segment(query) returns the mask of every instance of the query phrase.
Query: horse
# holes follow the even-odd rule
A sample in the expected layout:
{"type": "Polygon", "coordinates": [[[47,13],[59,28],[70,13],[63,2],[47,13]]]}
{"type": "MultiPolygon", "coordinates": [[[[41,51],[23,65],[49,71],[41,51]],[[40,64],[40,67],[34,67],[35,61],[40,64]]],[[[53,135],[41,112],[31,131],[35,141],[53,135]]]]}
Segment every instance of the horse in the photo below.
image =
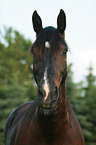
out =
{"type": "Polygon", "coordinates": [[[67,74],[67,55],[68,47],[67,45],[64,37],[66,25],[66,17],[65,12],[61,9],[57,18],[57,28],[50,26],[43,28],[42,23],[41,17],[38,14],[36,10],[34,11],[32,16],[33,28],[36,33],[36,39],[29,50],[33,55],[33,73],[37,86],[37,98],[33,101],[23,104],[16,108],[10,115],[7,120],[5,128],[5,133],[6,145],[84,145],[84,139],[82,131],[78,121],[73,110],[69,101],[67,100],[66,95],[65,81],[67,74]]]}

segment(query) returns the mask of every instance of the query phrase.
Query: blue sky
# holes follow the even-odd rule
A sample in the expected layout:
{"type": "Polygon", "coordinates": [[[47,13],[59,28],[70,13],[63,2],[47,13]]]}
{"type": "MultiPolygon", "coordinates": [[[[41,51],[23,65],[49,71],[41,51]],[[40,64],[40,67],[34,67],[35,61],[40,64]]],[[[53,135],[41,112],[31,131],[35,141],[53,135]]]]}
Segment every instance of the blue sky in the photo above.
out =
{"type": "Polygon", "coordinates": [[[88,72],[87,69],[91,63],[95,71],[93,71],[94,75],[96,75],[96,0],[57,0],[59,1],[53,0],[0,0],[0,28],[3,32],[3,27],[4,25],[8,27],[12,26],[15,29],[24,34],[25,38],[30,38],[33,42],[35,39],[35,34],[33,30],[31,18],[34,10],[37,10],[42,19],[43,24],[43,28],[50,25],[56,27],[57,27],[57,17],[61,8],[65,11],[67,19],[67,25],[65,33],[66,37],[65,37],[68,44],[71,50],[71,55],[69,52],[68,54],[68,63],[73,62],[74,80],[76,82],[83,80],[84,80],[84,76],[86,76],[88,72]]]}

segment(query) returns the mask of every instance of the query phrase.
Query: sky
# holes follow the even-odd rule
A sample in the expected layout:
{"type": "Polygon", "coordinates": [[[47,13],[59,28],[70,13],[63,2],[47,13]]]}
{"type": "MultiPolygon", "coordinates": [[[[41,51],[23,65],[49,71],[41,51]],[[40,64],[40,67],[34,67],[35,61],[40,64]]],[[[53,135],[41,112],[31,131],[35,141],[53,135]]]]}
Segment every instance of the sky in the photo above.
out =
{"type": "Polygon", "coordinates": [[[65,38],[71,52],[68,52],[68,57],[67,55],[68,63],[73,63],[72,70],[74,73],[74,77],[73,75],[74,82],[85,81],[85,77],[88,73],[88,69],[91,64],[93,67],[93,74],[96,75],[96,0],[57,0],[59,1],[53,0],[0,0],[0,29],[3,34],[3,26],[10,27],[18,31],[25,36],[26,39],[30,39],[33,43],[34,42],[36,37],[32,24],[32,14],[36,9],[42,20],[43,26],[43,27],[50,26],[58,27],[57,26],[57,17],[60,11],[60,9],[62,9],[66,12],[67,26],[65,32],[65,38]]]}

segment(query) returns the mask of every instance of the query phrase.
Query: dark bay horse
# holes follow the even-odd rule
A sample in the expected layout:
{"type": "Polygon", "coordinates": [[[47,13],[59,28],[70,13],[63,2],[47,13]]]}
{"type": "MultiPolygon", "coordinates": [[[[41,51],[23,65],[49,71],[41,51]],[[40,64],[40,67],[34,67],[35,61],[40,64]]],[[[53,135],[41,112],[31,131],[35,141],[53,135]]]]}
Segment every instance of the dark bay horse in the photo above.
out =
{"type": "Polygon", "coordinates": [[[33,54],[33,72],[38,89],[37,90],[37,99],[32,102],[29,102],[20,106],[14,110],[8,118],[6,123],[5,132],[6,141],[6,145],[84,145],[84,140],[82,132],[80,126],[72,108],[69,102],[66,97],[65,81],[67,73],[66,57],[68,49],[67,45],[64,38],[64,33],[66,26],[66,18],[65,14],[63,10],[60,10],[60,12],[57,19],[57,28],[51,27],[42,28],[42,22],[40,17],[35,10],[32,17],[34,31],[36,32],[36,40],[30,49],[30,52],[34,53],[33,54]]]}

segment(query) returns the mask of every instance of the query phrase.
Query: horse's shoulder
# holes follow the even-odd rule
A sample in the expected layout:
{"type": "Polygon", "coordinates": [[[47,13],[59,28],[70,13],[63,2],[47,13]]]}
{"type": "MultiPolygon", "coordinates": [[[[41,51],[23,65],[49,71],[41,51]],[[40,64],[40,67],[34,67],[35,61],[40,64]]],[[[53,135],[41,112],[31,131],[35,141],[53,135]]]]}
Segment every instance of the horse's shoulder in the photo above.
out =
{"type": "Polygon", "coordinates": [[[32,102],[28,102],[23,104],[19,106],[13,111],[12,112],[9,116],[6,122],[5,129],[5,136],[6,136],[9,129],[13,123],[18,117],[18,116],[22,114],[27,110],[29,109],[27,108],[31,107],[29,106],[34,104],[34,101],[30,101],[32,102]]]}

